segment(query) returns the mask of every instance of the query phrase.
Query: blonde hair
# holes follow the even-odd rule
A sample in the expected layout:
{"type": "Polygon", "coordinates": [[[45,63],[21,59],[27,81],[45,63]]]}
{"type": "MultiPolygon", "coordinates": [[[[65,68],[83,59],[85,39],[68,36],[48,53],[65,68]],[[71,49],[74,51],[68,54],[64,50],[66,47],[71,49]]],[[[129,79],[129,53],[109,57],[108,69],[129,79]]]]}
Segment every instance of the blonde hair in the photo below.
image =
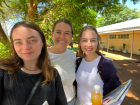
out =
{"type": "MultiPolygon", "coordinates": [[[[87,30],[89,30],[94,31],[97,35],[97,39],[98,43],[97,48],[95,52],[99,55],[101,55],[101,52],[99,51],[100,49],[100,45],[99,40],[100,42],[101,38],[98,33],[95,27],[93,26],[86,26],[82,28],[80,33],[78,37],[78,45],[80,45],[80,41],[82,36],[82,33],[87,30]]],[[[82,52],[81,46],[78,46],[78,55],[79,57],[83,57],[84,59],[85,55],[83,51],[82,52]]]]}

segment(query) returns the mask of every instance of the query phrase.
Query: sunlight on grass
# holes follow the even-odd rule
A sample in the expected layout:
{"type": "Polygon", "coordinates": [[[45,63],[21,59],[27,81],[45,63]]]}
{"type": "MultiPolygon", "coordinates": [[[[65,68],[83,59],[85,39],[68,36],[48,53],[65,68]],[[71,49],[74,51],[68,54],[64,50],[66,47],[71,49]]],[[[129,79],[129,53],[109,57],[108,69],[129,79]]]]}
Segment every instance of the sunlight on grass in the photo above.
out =
{"type": "Polygon", "coordinates": [[[101,51],[102,54],[105,54],[105,57],[114,58],[112,59],[119,60],[137,60],[132,58],[127,57],[117,54],[109,53],[105,51],[101,51]]]}
{"type": "Polygon", "coordinates": [[[78,51],[78,47],[72,47],[74,48],[68,47],[66,48],[75,52],[76,51],[78,51]]]}
{"type": "Polygon", "coordinates": [[[69,46],[66,48],[75,52],[78,51],[78,44],[73,44],[73,48],[70,46],[69,46]]]}
{"type": "Polygon", "coordinates": [[[122,64],[125,66],[129,66],[131,64],[122,64]]]}

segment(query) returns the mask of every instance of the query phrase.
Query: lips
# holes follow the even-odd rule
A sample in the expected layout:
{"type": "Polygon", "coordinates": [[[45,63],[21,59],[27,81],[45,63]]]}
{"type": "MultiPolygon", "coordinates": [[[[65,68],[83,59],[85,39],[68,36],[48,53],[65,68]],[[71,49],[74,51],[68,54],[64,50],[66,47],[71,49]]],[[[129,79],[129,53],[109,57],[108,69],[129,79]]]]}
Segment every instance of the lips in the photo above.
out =
{"type": "Polygon", "coordinates": [[[90,51],[94,48],[86,48],[87,51],[90,51]]]}
{"type": "Polygon", "coordinates": [[[25,53],[21,53],[25,55],[30,55],[34,52],[27,52],[25,53]]]}
{"type": "Polygon", "coordinates": [[[59,43],[64,44],[66,42],[64,41],[58,41],[59,43]]]}

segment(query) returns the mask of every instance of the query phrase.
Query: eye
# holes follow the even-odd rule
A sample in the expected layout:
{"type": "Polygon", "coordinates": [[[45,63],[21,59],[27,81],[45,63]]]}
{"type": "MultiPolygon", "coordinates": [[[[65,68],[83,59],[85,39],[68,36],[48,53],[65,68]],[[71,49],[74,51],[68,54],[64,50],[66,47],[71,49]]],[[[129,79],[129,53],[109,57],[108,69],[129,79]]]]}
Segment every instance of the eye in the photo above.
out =
{"type": "Polygon", "coordinates": [[[69,35],[71,33],[66,33],[64,34],[69,35]]]}
{"type": "Polygon", "coordinates": [[[30,40],[30,42],[35,42],[37,40],[30,40]]]}
{"type": "Polygon", "coordinates": [[[82,42],[86,42],[86,40],[82,40],[82,42]]]}
{"type": "Polygon", "coordinates": [[[62,32],[57,32],[55,33],[60,34],[62,32]]]}
{"type": "Polygon", "coordinates": [[[21,44],[21,42],[17,42],[14,44],[19,44],[17,45],[21,44]]]}
{"type": "Polygon", "coordinates": [[[97,40],[91,40],[91,42],[95,42],[97,40]]]}

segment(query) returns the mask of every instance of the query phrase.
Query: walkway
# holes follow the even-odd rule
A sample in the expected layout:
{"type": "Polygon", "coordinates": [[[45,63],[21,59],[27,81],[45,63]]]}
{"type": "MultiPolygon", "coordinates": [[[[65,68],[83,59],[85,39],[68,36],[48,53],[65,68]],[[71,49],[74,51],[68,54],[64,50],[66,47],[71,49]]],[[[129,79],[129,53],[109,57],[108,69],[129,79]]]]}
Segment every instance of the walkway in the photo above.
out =
{"type": "Polygon", "coordinates": [[[112,62],[117,70],[117,75],[119,76],[120,80],[122,83],[130,79],[132,79],[131,87],[126,95],[126,96],[122,104],[120,105],[140,105],[140,81],[139,83],[140,79],[140,55],[134,55],[133,53],[132,57],[134,58],[129,58],[130,56],[130,54],[125,54],[121,52],[117,51],[112,51],[106,52],[106,50],[103,50],[103,54],[106,54],[103,56],[113,59],[112,62]]]}

